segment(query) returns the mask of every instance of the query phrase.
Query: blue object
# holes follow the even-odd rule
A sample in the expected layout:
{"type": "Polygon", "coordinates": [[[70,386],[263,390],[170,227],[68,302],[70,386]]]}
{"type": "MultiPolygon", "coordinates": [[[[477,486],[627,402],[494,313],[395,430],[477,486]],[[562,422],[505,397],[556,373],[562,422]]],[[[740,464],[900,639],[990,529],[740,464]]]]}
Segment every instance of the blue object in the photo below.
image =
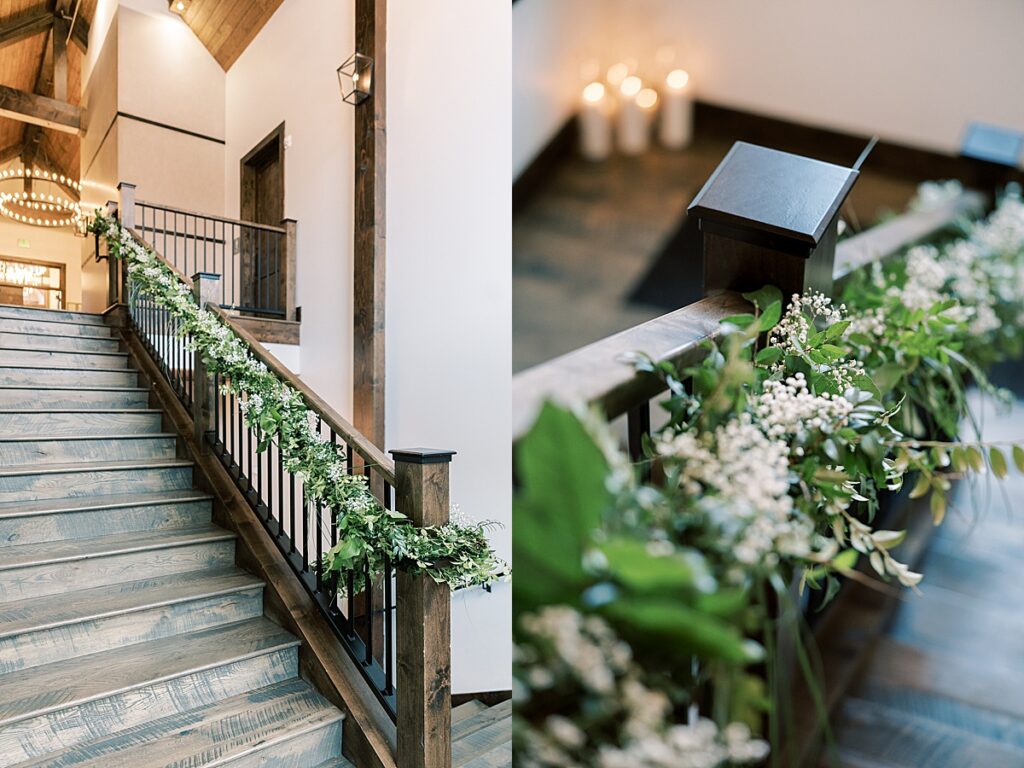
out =
{"type": "Polygon", "coordinates": [[[961,154],[966,157],[982,160],[1016,168],[1019,167],[1024,146],[1024,133],[1011,129],[986,123],[974,122],[969,125],[962,145],[961,154]]]}

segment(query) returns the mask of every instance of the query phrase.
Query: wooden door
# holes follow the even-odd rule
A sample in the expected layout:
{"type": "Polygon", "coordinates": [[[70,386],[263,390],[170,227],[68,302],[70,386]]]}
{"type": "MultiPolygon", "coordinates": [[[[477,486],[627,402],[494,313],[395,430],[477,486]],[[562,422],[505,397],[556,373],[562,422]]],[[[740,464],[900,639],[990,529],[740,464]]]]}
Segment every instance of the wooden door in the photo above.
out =
{"type": "MultiPolygon", "coordinates": [[[[283,123],[245,155],[241,162],[240,219],[254,223],[280,226],[284,216],[284,125],[283,123]]],[[[244,228],[239,237],[241,262],[240,268],[242,304],[245,308],[283,309],[284,303],[283,271],[279,268],[284,255],[282,238],[278,233],[254,228],[244,228]]]]}

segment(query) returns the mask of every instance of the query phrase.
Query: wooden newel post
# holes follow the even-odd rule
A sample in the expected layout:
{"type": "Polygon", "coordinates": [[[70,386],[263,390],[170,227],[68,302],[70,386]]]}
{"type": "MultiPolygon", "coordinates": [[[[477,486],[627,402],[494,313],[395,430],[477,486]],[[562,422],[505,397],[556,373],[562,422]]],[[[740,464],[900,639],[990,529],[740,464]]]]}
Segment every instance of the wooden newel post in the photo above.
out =
{"type": "MultiPolygon", "coordinates": [[[[209,450],[206,440],[206,435],[216,430],[214,415],[214,399],[216,395],[214,378],[208,374],[200,352],[197,350],[194,354],[193,364],[194,390],[192,413],[194,428],[194,438],[199,450],[205,454],[209,450]]],[[[193,293],[200,308],[205,308],[208,303],[218,304],[220,300],[220,275],[211,273],[197,273],[192,277],[193,293]]]]}
{"type": "MultiPolygon", "coordinates": [[[[120,224],[124,229],[133,230],[135,226],[135,185],[124,182],[119,182],[118,187],[119,198],[116,208],[120,224]]],[[[126,303],[128,298],[125,287],[126,272],[118,259],[110,258],[108,262],[108,287],[109,305],[126,303]]]]}
{"type": "Polygon", "coordinates": [[[856,170],[739,141],[735,144],[688,208],[691,215],[697,219],[701,234],[705,296],[722,290],[751,291],[771,284],[781,289],[785,299],[811,289],[830,295],[833,287],[833,269],[838,230],[838,211],[859,175],[856,170]]]}
{"type": "Polygon", "coordinates": [[[282,261],[280,266],[281,272],[281,295],[284,299],[285,320],[296,320],[296,283],[297,241],[297,220],[287,218],[282,220],[281,224],[286,230],[284,235],[282,261]]]}
{"type": "MultiPolygon", "coordinates": [[[[450,768],[452,757],[451,734],[451,599],[449,586],[437,584],[427,576],[414,576],[399,572],[397,579],[397,762],[398,768],[450,768]]],[[[449,518],[449,468],[453,451],[422,449],[391,451],[396,463],[396,509],[408,516],[416,526],[436,526],[445,524],[449,518]]]]}

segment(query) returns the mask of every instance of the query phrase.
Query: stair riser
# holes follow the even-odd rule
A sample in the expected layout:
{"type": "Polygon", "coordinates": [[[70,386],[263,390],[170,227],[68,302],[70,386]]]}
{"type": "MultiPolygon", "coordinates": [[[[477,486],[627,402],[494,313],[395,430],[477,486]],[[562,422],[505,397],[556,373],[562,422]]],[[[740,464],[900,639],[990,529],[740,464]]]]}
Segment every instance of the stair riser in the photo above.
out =
{"type": "Polygon", "coordinates": [[[42,499],[71,498],[98,495],[126,494],[189,489],[192,485],[192,468],[188,466],[162,468],[50,473],[30,475],[0,476],[0,502],[42,499]]]}
{"type": "Polygon", "coordinates": [[[44,321],[93,325],[105,327],[102,316],[83,313],[54,310],[48,310],[8,306],[2,306],[0,310],[0,318],[12,318],[16,320],[26,320],[35,322],[44,321]]]}
{"type": "MultiPolygon", "coordinates": [[[[342,732],[342,721],[334,721],[288,740],[269,745],[251,754],[236,758],[213,763],[216,768],[294,768],[308,768],[341,756],[342,732]]],[[[172,763],[175,768],[180,767],[172,763]]],[[[185,768],[184,764],[179,768],[185,768]]]]}
{"type": "Polygon", "coordinates": [[[0,413],[0,436],[15,437],[37,436],[49,438],[59,436],[145,434],[161,431],[161,413],[140,412],[136,413],[93,413],[83,412],[61,413],[22,413],[12,412],[0,413]]]}
{"type": "Polygon", "coordinates": [[[195,600],[27,633],[0,640],[0,675],[22,669],[144,642],[188,633],[262,616],[262,589],[258,589],[195,600]]]}
{"type": "Polygon", "coordinates": [[[113,732],[140,725],[286,680],[297,675],[297,648],[292,647],[259,655],[249,659],[119,693],[84,704],[68,706],[49,714],[23,720],[0,728],[0,768],[6,768],[20,762],[106,736],[113,732]]]}
{"type": "Polygon", "coordinates": [[[124,392],[110,391],[95,391],[80,389],[0,389],[0,409],[40,409],[53,408],[57,409],[78,408],[147,408],[149,401],[149,393],[145,390],[124,392]]]}
{"type": "Polygon", "coordinates": [[[6,318],[0,317],[0,332],[32,334],[38,335],[78,336],[87,338],[112,339],[110,327],[100,325],[37,321],[6,318]]]}
{"type": "Polygon", "coordinates": [[[112,338],[66,337],[44,334],[13,333],[8,331],[0,324],[0,349],[18,348],[25,349],[54,350],[78,352],[118,352],[118,340],[112,338]]]}
{"type": "Polygon", "coordinates": [[[0,368],[0,386],[126,386],[133,387],[138,385],[138,372],[127,369],[78,369],[62,370],[50,368],[0,368]]]}
{"type": "Polygon", "coordinates": [[[0,466],[32,464],[36,462],[66,463],[70,462],[107,460],[114,461],[137,459],[163,459],[174,458],[176,454],[175,440],[171,437],[154,437],[120,438],[108,438],[86,439],[0,441],[0,466]]]}
{"type": "Polygon", "coordinates": [[[81,539],[138,532],[192,528],[208,524],[211,519],[211,503],[207,501],[173,502],[159,505],[67,512],[0,519],[0,552],[5,546],[81,539]]]}
{"type": "Polygon", "coordinates": [[[234,540],[223,540],[163,549],[134,552],[77,560],[27,566],[0,571],[0,603],[109,585],[146,578],[154,578],[178,573],[234,566],[234,540]]]}
{"type": "Polygon", "coordinates": [[[111,354],[89,354],[69,352],[56,352],[27,349],[0,349],[0,364],[53,366],[62,367],[73,367],[103,369],[123,369],[127,367],[127,357],[123,355],[111,354]]]}

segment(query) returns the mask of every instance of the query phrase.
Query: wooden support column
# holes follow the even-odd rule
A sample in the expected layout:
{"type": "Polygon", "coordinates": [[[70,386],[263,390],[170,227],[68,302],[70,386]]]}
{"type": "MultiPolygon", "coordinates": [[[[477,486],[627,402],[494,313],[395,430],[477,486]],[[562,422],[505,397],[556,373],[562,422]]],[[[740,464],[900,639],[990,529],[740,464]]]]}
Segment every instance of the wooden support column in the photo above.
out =
{"type": "MultiPolygon", "coordinates": [[[[452,757],[451,734],[451,590],[423,575],[414,576],[401,572],[397,576],[397,768],[450,768],[452,757]]],[[[396,509],[408,516],[416,526],[441,526],[449,520],[449,468],[453,451],[421,449],[391,451],[396,463],[396,509]]]]}
{"type": "MultiPolygon", "coordinates": [[[[204,454],[208,453],[209,445],[206,439],[206,435],[215,431],[216,427],[214,419],[214,400],[216,396],[213,377],[208,373],[199,350],[195,350],[193,364],[194,388],[192,413],[195,443],[204,454]]],[[[220,274],[200,272],[192,276],[193,293],[200,308],[204,310],[208,303],[218,305],[220,301],[220,274]]]]}
{"type": "Polygon", "coordinates": [[[357,52],[373,59],[372,94],[355,108],[354,293],[353,347],[354,351],[353,384],[354,426],[377,446],[383,448],[385,433],[385,275],[386,59],[386,0],[356,0],[355,38],[357,52]]]}

